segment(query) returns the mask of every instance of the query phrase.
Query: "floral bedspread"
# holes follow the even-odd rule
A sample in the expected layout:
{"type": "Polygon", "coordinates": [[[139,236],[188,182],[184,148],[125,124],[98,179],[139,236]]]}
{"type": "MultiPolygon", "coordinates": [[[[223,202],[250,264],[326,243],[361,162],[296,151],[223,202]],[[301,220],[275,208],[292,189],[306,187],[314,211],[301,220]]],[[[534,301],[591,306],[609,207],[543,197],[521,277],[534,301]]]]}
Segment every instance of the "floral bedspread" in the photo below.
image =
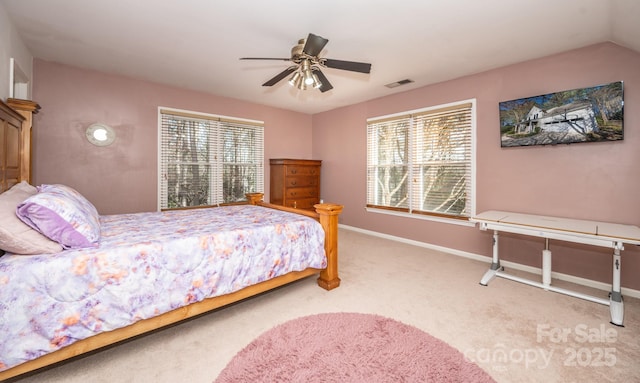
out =
{"type": "Polygon", "coordinates": [[[226,294],[271,278],[308,267],[325,268],[324,231],[319,223],[308,217],[255,206],[244,205],[202,209],[102,216],[100,247],[65,251],[55,254],[24,256],[6,254],[0,258],[0,371],[22,363],[101,332],[117,329],[133,323],[209,297],[226,294]]]}

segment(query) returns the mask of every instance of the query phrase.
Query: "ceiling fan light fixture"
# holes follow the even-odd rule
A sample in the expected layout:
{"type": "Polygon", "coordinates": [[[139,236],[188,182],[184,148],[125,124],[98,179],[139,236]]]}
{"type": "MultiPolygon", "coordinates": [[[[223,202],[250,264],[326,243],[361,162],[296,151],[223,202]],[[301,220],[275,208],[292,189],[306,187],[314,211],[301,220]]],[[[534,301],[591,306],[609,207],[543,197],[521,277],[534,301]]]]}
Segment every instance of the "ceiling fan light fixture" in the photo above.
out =
{"type": "Polygon", "coordinates": [[[301,75],[299,71],[295,71],[291,78],[290,77],[289,84],[292,86],[299,86],[297,85],[301,80],[301,75]]]}
{"type": "Polygon", "coordinates": [[[300,90],[306,90],[310,88],[318,89],[323,85],[314,71],[319,70],[311,65],[308,60],[303,60],[300,67],[296,70],[288,81],[290,85],[295,87],[300,90]]]}
{"type": "Polygon", "coordinates": [[[314,80],[313,75],[309,72],[307,73],[305,73],[304,80],[305,85],[314,85],[314,80]]]}
{"type": "Polygon", "coordinates": [[[307,85],[305,81],[301,80],[303,79],[301,77],[299,81],[298,80],[297,88],[300,90],[305,90],[307,89],[307,85]]]}
{"type": "Polygon", "coordinates": [[[317,73],[312,73],[313,83],[312,82],[313,88],[317,89],[321,87],[322,86],[322,82],[321,82],[316,74],[317,73]]]}
{"type": "Polygon", "coordinates": [[[306,82],[304,77],[298,69],[293,75],[289,81],[290,85],[295,87],[300,90],[306,90],[307,88],[306,82]]]}
{"type": "Polygon", "coordinates": [[[311,66],[309,60],[305,59],[301,61],[301,69],[304,80],[305,85],[309,86],[310,85],[314,85],[314,81],[311,66]]]}

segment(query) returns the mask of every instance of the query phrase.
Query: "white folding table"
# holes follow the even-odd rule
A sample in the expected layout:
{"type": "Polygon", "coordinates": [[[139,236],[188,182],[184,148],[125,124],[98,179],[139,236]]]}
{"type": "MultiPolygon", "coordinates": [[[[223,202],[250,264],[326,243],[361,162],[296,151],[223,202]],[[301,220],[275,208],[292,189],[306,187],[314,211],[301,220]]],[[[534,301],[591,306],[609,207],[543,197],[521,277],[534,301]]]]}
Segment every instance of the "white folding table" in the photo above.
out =
{"type": "Polygon", "coordinates": [[[610,306],[611,323],[623,327],[624,308],[620,285],[621,253],[625,244],[634,245],[640,245],[640,230],[637,226],[593,221],[534,215],[500,211],[487,211],[469,219],[479,224],[480,230],[493,230],[493,250],[492,263],[489,270],[483,276],[479,283],[486,286],[494,277],[500,277],[552,291],[610,306]],[[551,285],[551,253],[549,246],[549,239],[613,248],[613,274],[612,289],[609,295],[609,300],[557,287],[551,285]],[[498,248],[498,239],[500,231],[530,236],[545,238],[545,248],[542,253],[542,283],[506,273],[500,263],[498,248]]]}

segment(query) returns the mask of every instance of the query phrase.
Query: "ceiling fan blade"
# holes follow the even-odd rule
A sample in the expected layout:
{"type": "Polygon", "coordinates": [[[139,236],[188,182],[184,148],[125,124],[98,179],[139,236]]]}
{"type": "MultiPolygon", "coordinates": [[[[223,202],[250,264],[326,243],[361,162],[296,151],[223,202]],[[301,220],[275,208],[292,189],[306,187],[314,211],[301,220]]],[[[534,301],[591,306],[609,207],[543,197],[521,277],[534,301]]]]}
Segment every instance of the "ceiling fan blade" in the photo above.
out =
{"type": "Polygon", "coordinates": [[[318,69],[313,71],[316,76],[317,76],[319,81],[320,81],[321,85],[319,89],[323,93],[329,90],[333,89],[333,87],[328,80],[324,74],[318,69]]]}
{"type": "Polygon", "coordinates": [[[264,86],[272,86],[274,85],[293,72],[297,69],[297,66],[291,66],[263,84],[261,85],[264,86]]]}
{"type": "Polygon", "coordinates": [[[329,40],[313,34],[309,33],[304,46],[303,51],[306,54],[313,57],[318,56],[329,40]]]}
{"type": "Polygon", "coordinates": [[[240,60],[272,60],[285,61],[289,61],[292,59],[288,58],[270,58],[252,57],[242,57],[244,58],[240,58],[240,60]]]}
{"type": "Polygon", "coordinates": [[[344,70],[357,72],[364,73],[370,73],[371,68],[371,64],[367,63],[356,62],[339,60],[329,59],[322,59],[321,62],[325,67],[344,70]]]}

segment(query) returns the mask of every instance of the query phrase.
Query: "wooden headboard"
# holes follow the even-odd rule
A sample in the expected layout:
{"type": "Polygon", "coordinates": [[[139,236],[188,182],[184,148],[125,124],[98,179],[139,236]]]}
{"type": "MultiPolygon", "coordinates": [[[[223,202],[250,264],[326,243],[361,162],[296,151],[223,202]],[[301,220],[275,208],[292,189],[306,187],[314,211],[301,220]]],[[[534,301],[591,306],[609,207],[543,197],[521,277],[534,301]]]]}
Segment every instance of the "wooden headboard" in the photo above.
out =
{"type": "Polygon", "coordinates": [[[37,113],[40,107],[37,103],[28,100],[8,99],[6,103],[0,100],[0,192],[5,191],[15,184],[25,180],[31,183],[31,140],[32,118],[33,114],[37,113]]]}

